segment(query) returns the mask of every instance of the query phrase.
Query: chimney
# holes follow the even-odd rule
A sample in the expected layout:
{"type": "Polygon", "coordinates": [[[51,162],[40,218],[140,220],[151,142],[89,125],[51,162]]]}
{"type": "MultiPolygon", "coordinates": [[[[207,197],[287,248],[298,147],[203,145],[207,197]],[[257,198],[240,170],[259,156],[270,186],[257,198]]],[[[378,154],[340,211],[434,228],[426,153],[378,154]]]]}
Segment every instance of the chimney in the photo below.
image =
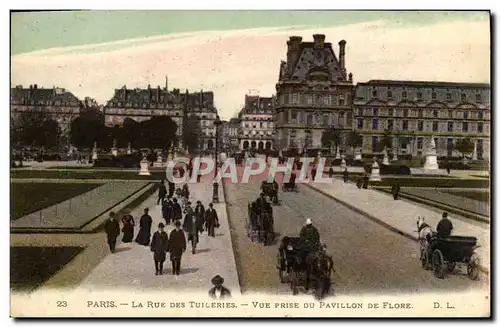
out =
{"type": "Polygon", "coordinates": [[[339,57],[340,67],[343,72],[345,72],[345,48],[346,42],[345,40],[341,40],[339,43],[339,57]]]}
{"type": "Polygon", "coordinates": [[[292,73],[291,68],[292,70],[295,65],[295,63],[298,59],[300,55],[301,51],[302,37],[298,36],[291,36],[287,42],[288,49],[287,52],[287,71],[286,73],[288,77],[290,77],[292,73]]]}
{"type": "Polygon", "coordinates": [[[37,88],[38,88],[36,83],[34,86],[35,91],[37,88]]]}
{"type": "Polygon", "coordinates": [[[168,77],[169,76],[165,75],[165,89],[168,93],[168,77]]]}
{"type": "Polygon", "coordinates": [[[350,72],[348,77],[350,78],[348,78],[349,82],[352,82],[353,80],[353,74],[351,73],[350,72]]]}
{"type": "Polygon", "coordinates": [[[160,94],[161,92],[159,84],[157,87],[156,97],[158,104],[160,101],[160,94]]]}
{"type": "Polygon", "coordinates": [[[124,106],[127,100],[127,89],[126,85],[123,86],[122,99],[123,104],[124,106]]]}
{"type": "Polygon", "coordinates": [[[325,35],[323,34],[315,34],[313,35],[314,43],[314,48],[316,49],[320,49],[324,47],[325,35]]]}

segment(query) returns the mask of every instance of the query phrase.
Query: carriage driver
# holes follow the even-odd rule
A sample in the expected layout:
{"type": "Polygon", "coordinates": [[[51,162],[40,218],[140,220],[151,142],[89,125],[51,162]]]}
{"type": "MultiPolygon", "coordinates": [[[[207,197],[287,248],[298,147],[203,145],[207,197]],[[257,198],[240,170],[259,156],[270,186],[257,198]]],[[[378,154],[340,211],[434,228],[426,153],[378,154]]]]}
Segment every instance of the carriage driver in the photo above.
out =
{"type": "Polygon", "coordinates": [[[306,221],[306,225],[304,226],[300,232],[300,239],[302,246],[304,250],[313,251],[318,250],[320,247],[320,237],[318,229],[314,226],[313,227],[312,222],[310,218],[309,217],[306,221]]]}
{"type": "Polygon", "coordinates": [[[451,222],[448,218],[448,216],[447,212],[443,212],[442,217],[442,218],[439,222],[436,229],[437,233],[437,236],[441,238],[450,236],[451,233],[453,229],[453,226],[451,222]]]}

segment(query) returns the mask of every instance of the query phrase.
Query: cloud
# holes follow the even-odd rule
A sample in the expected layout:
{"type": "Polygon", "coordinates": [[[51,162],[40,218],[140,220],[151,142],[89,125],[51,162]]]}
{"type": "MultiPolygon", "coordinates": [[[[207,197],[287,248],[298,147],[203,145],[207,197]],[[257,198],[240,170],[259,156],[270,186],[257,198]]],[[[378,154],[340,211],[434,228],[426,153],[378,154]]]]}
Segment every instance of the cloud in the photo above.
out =
{"type": "Polygon", "coordinates": [[[259,90],[261,95],[269,96],[275,92],[280,60],[286,59],[286,42],[290,35],[301,35],[306,42],[312,40],[312,34],[323,32],[338,54],[338,41],[346,39],[346,69],[354,74],[355,81],[366,81],[370,79],[391,79],[472,82],[489,82],[490,70],[490,34],[489,20],[479,21],[459,21],[422,26],[396,26],[380,21],[326,28],[291,27],[224,31],[207,31],[177,34],[100,44],[51,49],[13,56],[11,68],[13,85],[25,85],[35,84],[49,88],[55,85],[66,88],[81,98],[90,96],[103,103],[110,99],[115,89],[125,85],[129,88],[163,85],[167,74],[170,88],[195,90],[214,90],[216,105],[222,117],[229,118],[241,108],[245,94],[251,89],[259,90]]]}

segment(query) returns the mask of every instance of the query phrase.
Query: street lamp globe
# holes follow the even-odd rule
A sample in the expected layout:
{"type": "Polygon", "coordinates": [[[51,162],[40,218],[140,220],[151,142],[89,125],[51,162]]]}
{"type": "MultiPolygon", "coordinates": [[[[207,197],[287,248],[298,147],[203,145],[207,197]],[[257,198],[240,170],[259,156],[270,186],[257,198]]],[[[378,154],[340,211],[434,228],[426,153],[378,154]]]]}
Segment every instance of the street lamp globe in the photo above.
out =
{"type": "Polygon", "coordinates": [[[216,129],[215,134],[216,138],[215,143],[215,168],[214,173],[213,190],[213,194],[212,203],[218,203],[219,201],[217,176],[218,168],[218,161],[219,131],[219,127],[222,123],[218,115],[217,114],[214,123],[216,129]]]}

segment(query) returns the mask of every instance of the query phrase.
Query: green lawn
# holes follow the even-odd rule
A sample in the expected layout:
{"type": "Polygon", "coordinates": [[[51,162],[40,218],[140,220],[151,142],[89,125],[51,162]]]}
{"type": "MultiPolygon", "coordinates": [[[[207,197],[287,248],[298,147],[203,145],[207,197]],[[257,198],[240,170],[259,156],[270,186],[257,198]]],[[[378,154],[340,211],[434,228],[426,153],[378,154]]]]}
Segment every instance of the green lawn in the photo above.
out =
{"type": "Polygon", "coordinates": [[[102,170],[88,171],[54,170],[10,170],[10,178],[35,178],[58,179],[106,179],[111,180],[115,179],[134,180],[157,180],[166,179],[165,170],[157,171],[150,171],[151,175],[149,176],[139,176],[137,170],[129,171],[110,171],[102,170]]]}
{"type": "Polygon", "coordinates": [[[11,199],[10,203],[11,209],[11,220],[16,220],[28,214],[64,201],[81,194],[89,191],[102,185],[102,183],[11,183],[11,199]]]}
{"type": "MultiPolygon", "coordinates": [[[[382,176],[382,181],[378,182],[371,182],[368,184],[375,187],[382,186],[391,186],[395,183],[398,182],[401,187],[425,187],[448,188],[488,188],[490,184],[488,179],[470,179],[448,178],[417,177],[386,177],[382,176]]],[[[361,177],[359,176],[349,176],[349,180],[354,183],[361,177]]]]}
{"type": "Polygon", "coordinates": [[[467,198],[483,202],[489,202],[490,200],[490,193],[488,192],[476,191],[470,190],[464,191],[466,190],[442,190],[440,191],[445,192],[453,195],[467,198]]]}

